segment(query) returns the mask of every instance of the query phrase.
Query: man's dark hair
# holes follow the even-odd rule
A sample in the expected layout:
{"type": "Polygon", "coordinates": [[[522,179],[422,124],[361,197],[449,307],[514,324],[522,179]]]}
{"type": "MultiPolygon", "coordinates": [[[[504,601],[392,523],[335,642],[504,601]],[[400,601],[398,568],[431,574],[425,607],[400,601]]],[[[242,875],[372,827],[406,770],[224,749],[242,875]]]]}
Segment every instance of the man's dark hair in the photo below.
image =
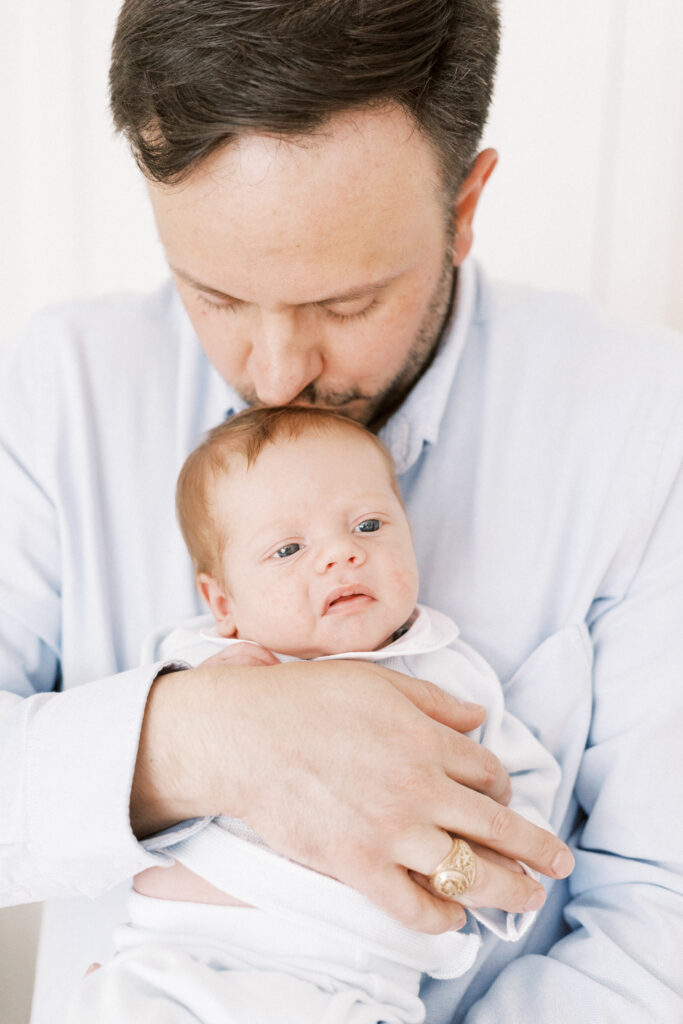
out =
{"type": "Polygon", "coordinates": [[[170,184],[182,181],[204,158],[243,131],[257,131],[282,135],[311,134],[339,111],[397,103],[411,115],[439,154],[446,187],[452,194],[465,177],[474,158],[490,104],[499,40],[497,0],[125,0],[117,22],[110,73],[111,104],[116,128],[127,137],[142,171],[153,180],[170,184]]]}

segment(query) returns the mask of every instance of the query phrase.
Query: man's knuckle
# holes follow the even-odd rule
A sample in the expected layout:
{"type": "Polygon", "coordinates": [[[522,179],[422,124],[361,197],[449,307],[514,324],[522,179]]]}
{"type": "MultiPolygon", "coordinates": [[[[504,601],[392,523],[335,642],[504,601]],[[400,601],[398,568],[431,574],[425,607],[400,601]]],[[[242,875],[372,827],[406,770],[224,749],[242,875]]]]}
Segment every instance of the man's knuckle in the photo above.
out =
{"type": "Polygon", "coordinates": [[[481,771],[482,785],[487,790],[493,787],[497,781],[499,772],[499,764],[498,760],[492,752],[482,748],[481,771]]]}
{"type": "Polygon", "coordinates": [[[504,806],[496,806],[493,811],[489,823],[489,827],[490,837],[497,842],[503,842],[508,835],[511,827],[512,819],[511,814],[504,806]]]}
{"type": "Polygon", "coordinates": [[[553,859],[557,852],[557,839],[549,833],[539,829],[539,834],[537,838],[537,857],[538,861],[545,864],[549,864],[553,859]]]}
{"type": "Polygon", "coordinates": [[[420,680],[422,695],[425,709],[432,713],[437,713],[443,709],[448,703],[448,699],[444,691],[438,687],[425,680],[420,680]]]}

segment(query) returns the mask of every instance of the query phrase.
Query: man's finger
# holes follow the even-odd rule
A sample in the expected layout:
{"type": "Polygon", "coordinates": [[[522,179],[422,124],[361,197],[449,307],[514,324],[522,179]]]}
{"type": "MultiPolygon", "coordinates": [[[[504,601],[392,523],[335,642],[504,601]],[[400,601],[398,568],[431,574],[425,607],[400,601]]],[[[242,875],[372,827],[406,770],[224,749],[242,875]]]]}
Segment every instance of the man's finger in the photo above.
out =
{"type": "Polygon", "coordinates": [[[500,804],[508,805],[512,794],[510,781],[507,771],[493,752],[475,741],[450,729],[440,729],[442,746],[441,753],[443,766],[447,775],[455,781],[485,795],[500,804]]]}
{"type": "Polygon", "coordinates": [[[478,856],[483,857],[494,864],[497,864],[514,873],[524,873],[524,869],[519,862],[510,859],[501,854],[475,843],[471,844],[473,850],[476,850],[478,856]]]}
{"type": "Polygon", "coordinates": [[[463,907],[474,908],[481,907],[494,908],[513,913],[539,910],[545,901],[545,891],[540,884],[523,872],[522,868],[514,862],[514,869],[505,863],[506,858],[500,858],[487,849],[473,842],[471,846],[476,860],[476,870],[474,884],[459,898],[463,907]]]}
{"type": "Polygon", "coordinates": [[[392,869],[386,869],[382,875],[382,884],[370,894],[369,898],[393,917],[412,930],[432,934],[438,934],[463,927],[466,922],[466,912],[456,903],[443,900],[433,894],[418,876],[413,878],[408,870],[397,866],[392,869]]]}
{"type": "Polygon", "coordinates": [[[429,681],[410,677],[388,669],[383,670],[391,684],[425,714],[430,718],[461,733],[469,732],[481,725],[486,716],[486,709],[481,705],[460,701],[429,681]]]}
{"type": "Polygon", "coordinates": [[[393,686],[406,696],[412,703],[441,727],[440,737],[442,758],[447,773],[458,781],[479,791],[506,805],[512,796],[508,772],[493,753],[462,734],[481,726],[486,714],[485,708],[480,705],[459,701],[428,681],[409,677],[386,670],[393,686]]]}
{"type": "MultiPolygon", "coordinates": [[[[474,882],[464,895],[455,901],[467,907],[492,907],[515,914],[540,907],[545,900],[545,891],[539,883],[524,873],[518,864],[475,843],[469,843],[474,859],[474,882]]],[[[424,829],[413,831],[410,838],[406,840],[399,860],[415,874],[415,879],[424,882],[429,890],[428,876],[433,873],[450,852],[453,844],[453,837],[441,829],[424,829]]]]}
{"type": "Polygon", "coordinates": [[[476,842],[513,860],[520,860],[534,869],[549,877],[564,878],[573,871],[574,861],[568,848],[558,837],[534,825],[515,812],[483,795],[456,783],[458,791],[442,802],[438,814],[439,825],[446,830],[467,840],[476,842]],[[457,805],[457,813],[452,809],[457,805]]]}

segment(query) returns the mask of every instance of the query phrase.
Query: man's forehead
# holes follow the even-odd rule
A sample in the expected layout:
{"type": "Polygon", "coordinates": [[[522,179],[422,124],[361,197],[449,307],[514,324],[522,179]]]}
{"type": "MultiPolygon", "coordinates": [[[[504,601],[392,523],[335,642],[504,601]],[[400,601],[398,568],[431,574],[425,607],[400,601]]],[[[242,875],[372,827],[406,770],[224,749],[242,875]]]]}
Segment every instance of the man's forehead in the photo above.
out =
{"type": "MultiPolygon", "coordinates": [[[[307,134],[276,134],[251,130],[239,134],[226,145],[206,158],[190,176],[205,182],[207,188],[211,189],[211,183],[225,176],[248,187],[259,188],[268,177],[286,170],[294,174],[304,171],[311,173],[327,161],[337,162],[352,155],[360,160],[367,172],[382,165],[382,156],[390,150],[395,161],[412,165],[419,160],[426,174],[431,173],[435,183],[439,180],[437,156],[431,144],[422,133],[413,118],[395,103],[345,111],[334,115],[307,134]]],[[[353,163],[347,159],[350,171],[353,163]]]]}
{"type": "MultiPolygon", "coordinates": [[[[342,136],[349,145],[323,141],[310,151],[269,139],[269,161],[256,171],[264,152],[262,139],[255,142],[248,184],[236,174],[239,147],[249,147],[250,140],[232,144],[212,156],[177,188],[149,185],[159,230],[170,265],[205,287],[249,303],[294,305],[328,301],[396,276],[415,263],[428,258],[435,239],[444,245],[443,195],[436,199],[437,163],[429,145],[417,137],[405,115],[401,121],[378,131],[379,149],[375,150],[368,143],[369,122],[363,137],[345,126],[342,136]],[[405,164],[399,160],[398,139],[405,150],[405,164]]],[[[379,125],[378,113],[371,117],[379,125]]]]}
{"type": "Polygon", "coordinates": [[[299,195],[312,200],[311,188],[320,188],[324,194],[327,184],[333,181],[337,198],[348,203],[361,198],[371,184],[379,194],[386,187],[394,190],[398,187],[417,198],[421,195],[440,197],[443,193],[439,159],[433,147],[406,112],[396,105],[379,108],[361,109],[337,114],[308,135],[275,135],[253,131],[241,133],[209,155],[178,185],[168,185],[147,181],[153,202],[158,207],[209,203],[225,190],[242,203],[257,202],[266,194],[290,202],[299,195]]]}

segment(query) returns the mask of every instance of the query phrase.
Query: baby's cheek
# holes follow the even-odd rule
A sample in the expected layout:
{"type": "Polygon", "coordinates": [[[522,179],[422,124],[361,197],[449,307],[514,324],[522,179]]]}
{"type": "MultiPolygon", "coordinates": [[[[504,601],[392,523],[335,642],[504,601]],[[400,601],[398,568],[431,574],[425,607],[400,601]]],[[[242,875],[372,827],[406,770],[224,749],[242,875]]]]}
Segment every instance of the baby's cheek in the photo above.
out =
{"type": "Polygon", "coordinates": [[[296,629],[299,624],[305,625],[310,617],[310,603],[302,599],[300,594],[293,591],[284,593],[262,594],[259,603],[260,616],[264,622],[268,622],[275,628],[291,631],[296,629]]]}
{"type": "Polygon", "coordinates": [[[393,593],[399,598],[408,601],[416,601],[418,590],[418,582],[417,573],[410,568],[395,569],[392,574],[392,585],[393,593]]]}

